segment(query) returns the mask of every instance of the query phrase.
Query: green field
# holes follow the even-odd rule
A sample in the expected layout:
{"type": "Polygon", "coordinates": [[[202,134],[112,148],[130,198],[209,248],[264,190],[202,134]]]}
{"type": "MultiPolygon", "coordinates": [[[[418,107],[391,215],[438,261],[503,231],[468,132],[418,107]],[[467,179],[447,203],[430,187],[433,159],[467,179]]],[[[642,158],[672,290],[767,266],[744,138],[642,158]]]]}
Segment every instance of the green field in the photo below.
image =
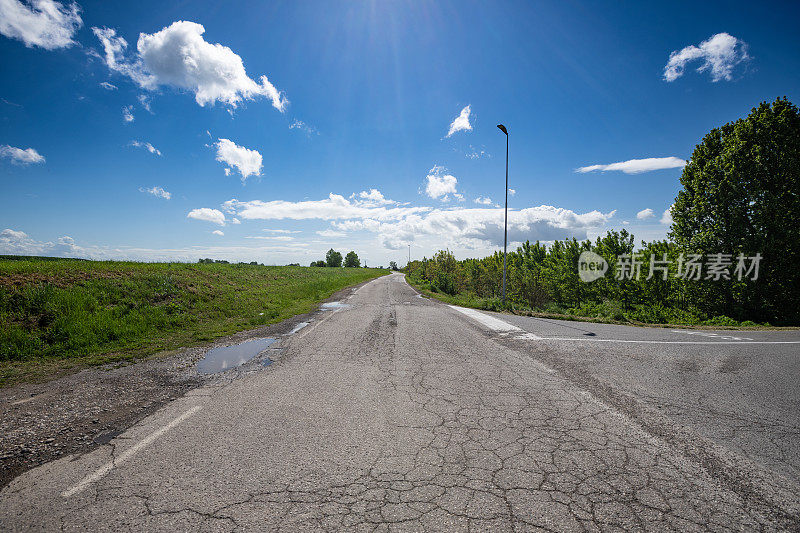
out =
{"type": "Polygon", "coordinates": [[[0,263],[0,387],[21,381],[42,379],[64,369],[128,360],[212,340],[239,331],[277,322],[297,314],[305,313],[340,289],[386,274],[386,269],[276,267],[245,264],[207,264],[106,262],[25,258],[1,258],[0,263]]]}

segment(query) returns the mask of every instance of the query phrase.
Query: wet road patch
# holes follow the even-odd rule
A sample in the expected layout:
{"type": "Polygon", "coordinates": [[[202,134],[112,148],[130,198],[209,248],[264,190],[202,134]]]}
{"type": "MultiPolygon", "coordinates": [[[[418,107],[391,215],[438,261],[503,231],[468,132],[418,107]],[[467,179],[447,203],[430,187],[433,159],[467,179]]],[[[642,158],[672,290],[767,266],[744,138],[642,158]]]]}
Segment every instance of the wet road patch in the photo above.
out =
{"type": "Polygon", "coordinates": [[[241,343],[236,345],[216,348],[211,350],[198,362],[197,367],[198,372],[202,374],[210,374],[222,372],[241,365],[253,358],[274,343],[276,339],[272,338],[262,338],[241,343]]]}

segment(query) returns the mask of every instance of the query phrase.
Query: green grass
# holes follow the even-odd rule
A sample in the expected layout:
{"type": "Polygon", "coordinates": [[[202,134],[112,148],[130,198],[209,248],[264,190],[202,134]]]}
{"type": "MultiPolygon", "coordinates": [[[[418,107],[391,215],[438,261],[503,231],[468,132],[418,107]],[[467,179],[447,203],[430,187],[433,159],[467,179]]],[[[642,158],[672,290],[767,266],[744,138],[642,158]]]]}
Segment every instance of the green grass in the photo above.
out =
{"type": "Polygon", "coordinates": [[[386,274],[387,270],[293,267],[274,267],[244,264],[204,264],[109,262],[0,258],[0,387],[18,382],[45,379],[66,369],[133,359],[208,341],[240,331],[280,321],[294,315],[308,312],[338,290],[386,274]]]}
{"type": "Polygon", "coordinates": [[[444,293],[434,285],[407,275],[407,282],[423,294],[452,305],[499,312],[509,312],[514,314],[564,320],[652,327],[674,327],[722,330],[728,329],[745,330],[777,330],[784,329],[795,330],[795,327],[775,327],[768,324],[759,324],[749,321],[740,322],[724,316],[703,320],[683,310],[669,309],[658,306],[639,306],[625,311],[620,302],[587,303],[579,307],[573,307],[550,304],[544,309],[532,309],[514,304],[503,304],[500,298],[481,298],[470,292],[461,292],[451,295],[444,293]]]}

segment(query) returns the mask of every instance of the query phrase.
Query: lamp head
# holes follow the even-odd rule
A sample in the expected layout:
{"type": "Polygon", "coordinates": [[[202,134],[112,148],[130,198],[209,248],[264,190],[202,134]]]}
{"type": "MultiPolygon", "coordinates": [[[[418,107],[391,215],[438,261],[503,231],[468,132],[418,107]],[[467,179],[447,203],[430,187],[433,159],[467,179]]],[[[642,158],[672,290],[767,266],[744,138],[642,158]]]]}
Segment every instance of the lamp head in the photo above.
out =
{"type": "Polygon", "coordinates": [[[508,135],[508,132],[505,126],[501,124],[498,124],[497,126],[504,134],[508,135]]]}

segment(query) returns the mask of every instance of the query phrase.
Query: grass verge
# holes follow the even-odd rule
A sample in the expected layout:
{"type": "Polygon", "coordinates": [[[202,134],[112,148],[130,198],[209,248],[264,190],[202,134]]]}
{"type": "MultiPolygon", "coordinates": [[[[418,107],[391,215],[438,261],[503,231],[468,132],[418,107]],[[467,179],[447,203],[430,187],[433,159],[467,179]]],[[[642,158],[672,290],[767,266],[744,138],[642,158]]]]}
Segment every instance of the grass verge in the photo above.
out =
{"type": "Polygon", "coordinates": [[[106,363],[127,361],[208,341],[240,331],[278,322],[294,315],[310,312],[322,301],[341,289],[387,274],[387,270],[296,267],[275,267],[245,264],[206,264],[105,262],[65,260],[0,259],[0,387],[24,381],[43,381],[63,372],[106,363]]]}
{"type": "Polygon", "coordinates": [[[419,292],[428,297],[434,298],[447,304],[489,311],[542,318],[593,323],[614,324],[643,327],[672,328],[707,330],[797,330],[797,327],[782,327],[750,323],[738,323],[726,317],[716,323],[698,324],[680,324],[643,322],[627,318],[623,315],[621,319],[604,316],[585,316],[569,313],[558,313],[517,307],[512,304],[504,306],[499,298],[484,298],[478,297],[472,293],[458,293],[454,295],[450,295],[437,290],[432,290],[431,285],[421,280],[406,276],[407,282],[419,292]]]}

